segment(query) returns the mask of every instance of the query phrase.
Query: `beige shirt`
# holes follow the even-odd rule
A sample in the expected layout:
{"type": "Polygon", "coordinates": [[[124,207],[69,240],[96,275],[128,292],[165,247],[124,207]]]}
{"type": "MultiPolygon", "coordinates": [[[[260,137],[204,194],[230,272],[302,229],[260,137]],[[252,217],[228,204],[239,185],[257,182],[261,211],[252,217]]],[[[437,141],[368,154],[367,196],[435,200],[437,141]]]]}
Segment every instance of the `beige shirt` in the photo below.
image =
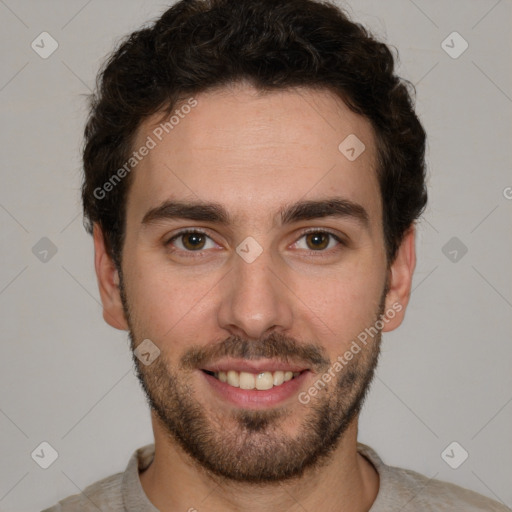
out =
{"type": "MultiPolygon", "coordinates": [[[[426,512],[430,511],[443,512],[447,511],[468,512],[484,511],[491,512],[512,512],[507,506],[474,492],[444,481],[431,479],[414,471],[386,465],[372,448],[359,442],[356,449],[373,464],[380,476],[380,487],[376,498],[369,512],[426,512]]],[[[89,486],[81,493],[70,496],[52,507],[41,512],[116,512],[159,512],[145,494],[139,479],[139,472],[147,468],[153,460],[154,452],[154,444],[150,444],[136,450],[131,457],[125,471],[112,475],[89,486]]]]}

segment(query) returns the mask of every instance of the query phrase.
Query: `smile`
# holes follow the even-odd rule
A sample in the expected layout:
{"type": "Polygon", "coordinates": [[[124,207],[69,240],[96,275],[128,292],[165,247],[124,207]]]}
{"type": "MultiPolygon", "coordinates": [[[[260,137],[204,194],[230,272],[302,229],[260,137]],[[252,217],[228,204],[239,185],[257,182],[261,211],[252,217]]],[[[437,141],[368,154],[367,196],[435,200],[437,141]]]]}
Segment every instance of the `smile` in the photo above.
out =
{"type": "Polygon", "coordinates": [[[307,365],[274,359],[263,359],[253,360],[229,358],[206,365],[200,370],[210,391],[223,402],[229,403],[238,407],[253,409],[262,409],[283,404],[287,401],[292,400],[304,386],[311,373],[307,365]]]}
{"type": "Polygon", "coordinates": [[[252,373],[244,371],[236,371],[234,370],[214,372],[206,370],[202,370],[211,375],[220,381],[227,384],[232,387],[247,390],[268,390],[280,386],[284,383],[300,375],[301,372],[283,371],[279,370],[275,371],[261,371],[257,373],[252,373]]]}

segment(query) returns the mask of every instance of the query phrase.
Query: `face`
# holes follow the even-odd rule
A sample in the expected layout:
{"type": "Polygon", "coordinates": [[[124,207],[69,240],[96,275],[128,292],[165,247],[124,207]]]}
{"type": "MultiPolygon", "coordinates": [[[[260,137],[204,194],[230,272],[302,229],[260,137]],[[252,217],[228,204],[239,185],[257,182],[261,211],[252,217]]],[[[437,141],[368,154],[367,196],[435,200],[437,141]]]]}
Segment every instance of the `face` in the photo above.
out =
{"type": "Polygon", "coordinates": [[[407,235],[392,266],[387,265],[382,226],[382,204],[376,173],[375,139],[370,122],[350,111],[341,100],[329,92],[307,89],[260,93],[248,85],[239,85],[196,95],[193,108],[180,110],[179,122],[166,132],[158,129],[162,114],[148,119],[139,129],[135,146],[140,148],[150,137],[157,143],[134,169],[127,204],[126,233],[120,277],[107,256],[99,230],[95,231],[96,265],[106,320],[113,326],[129,330],[133,350],[143,342],[158,355],[149,365],[134,357],[138,375],[149,402],[169,440],[212,473],[229,479],[248,482],[283,481],[327,461],[349,426],[355,422],[378,360],[381,330],[391,330],[400,324],[407,301],[414,264],[414,233],[407,235]],[[351,134],[366,146],[358,158],[337,148],[351,134]],[[344,357],[355,342],[359,349],[351,358],[344,357]],[[369,328],[376,333],[362,341],[369,328]]]}

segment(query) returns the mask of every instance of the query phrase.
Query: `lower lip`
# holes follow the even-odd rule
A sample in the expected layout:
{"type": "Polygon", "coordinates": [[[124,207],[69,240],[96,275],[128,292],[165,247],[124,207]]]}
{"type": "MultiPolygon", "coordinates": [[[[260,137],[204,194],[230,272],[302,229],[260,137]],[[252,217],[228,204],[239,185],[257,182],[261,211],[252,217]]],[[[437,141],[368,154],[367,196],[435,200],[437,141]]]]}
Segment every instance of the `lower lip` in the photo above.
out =
{"type": "Polygon", "coordinates": [[[246,390],[234,387],[226,383],[222,382],[213,376],[201,371],[202,374],[218,396],[234,405],[250,409],[261,409],[280,404],[290,398],[295,396],[310,372],[307,370],[302,372],[296,377],[279,385],[267,390],[246,390]]]}

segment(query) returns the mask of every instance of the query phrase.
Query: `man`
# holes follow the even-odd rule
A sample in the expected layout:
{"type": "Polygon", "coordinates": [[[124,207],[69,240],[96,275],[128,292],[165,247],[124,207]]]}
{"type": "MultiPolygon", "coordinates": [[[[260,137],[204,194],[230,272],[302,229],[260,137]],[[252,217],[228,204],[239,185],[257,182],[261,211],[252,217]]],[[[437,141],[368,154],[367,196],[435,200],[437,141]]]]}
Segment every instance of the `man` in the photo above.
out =
{"type": "Polygon", "coordinates": [[[397,328],[404,319],[415,263],[415,222],[426,205],[424,148],[426,135],[414,112],[406,84],[394,74],[392,53],[333,5],[307,0],[184,0],[174,5],[152,26],[133,33],[110,58],[103,71],[85,132],[83,201],[87,226],[94,236],[96,270],[106,323],[129,332],[135,365],[151,409],[155,443],[135,451],[125,472],[103,479],[49,510],[173,511],[295,510],[348,512],[411,510],[506,511],[507,507],[471,491],[409,471],[385,465],[373,449],[356,441],[358,418],[378,361],[382,333],[397,328]]]}

